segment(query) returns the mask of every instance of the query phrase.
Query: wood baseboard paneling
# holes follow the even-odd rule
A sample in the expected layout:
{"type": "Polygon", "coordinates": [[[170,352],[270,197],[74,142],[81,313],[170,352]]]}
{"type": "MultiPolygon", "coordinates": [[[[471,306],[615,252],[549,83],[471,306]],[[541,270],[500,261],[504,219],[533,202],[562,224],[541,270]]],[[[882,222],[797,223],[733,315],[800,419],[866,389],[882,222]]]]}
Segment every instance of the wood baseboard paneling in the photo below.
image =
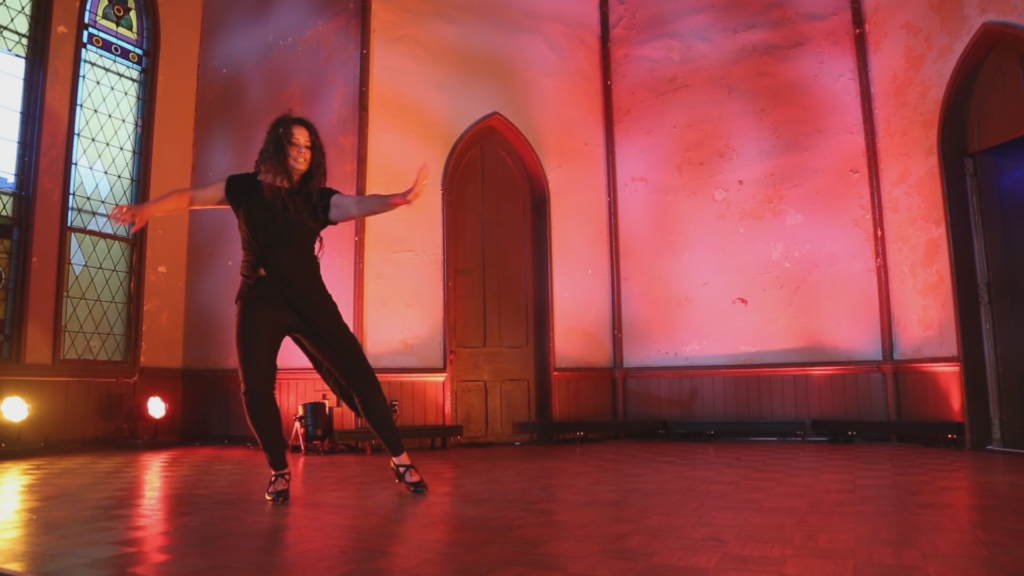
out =
{"type": "MultiPolygon", "coordinates": [[[[884,374],[888,369],[896,374],[902,421],[964,421],[960,366],[955,360],[939,359],[881,365],[876,363],[794,366],[667,368],[624,369],[625,420],[714,421],[754,421],[827,419],[886,420],[884,374]]],[[[23,367],[0,375],[0,396],[18,393],[33,405],[32,416],[21,425],[22,443],[95,440],[125,435],[124,417],[133,403],[157,393],[170,403],[171,411],[159,427],[161,435],[179,435],[183,440],[251,436],[239,397],[239,383],[237,370],[122,369],[50,367],[23,367]]],[[[398,400],[401,426],[449,425],[451,395],[444,371],[388,371],[378,373],[388,400],[398,400]]],[[[614,418],[614,380],[611,368],[555,370],[553,381],[554,420],[563,422],[610,420],[614,418]]],[[[338,403],[314,370],[292,370],[279,373],[278,392],[283,422],[288,432],[300,404],[327,398],[332,407],[338,403]]],[[[357,424],[347,408],[341,408],[346,429],[357,424]]]]}
{"type": "MultiPolygon", "coordinates": [[[[954,358],[883,363],[875,362],[833,364],[679,368],[671,367],[623,369],[625,420],[714,421],[771,421],[820,419],[887,420],[888,416],[885,373],[895,373],[901,420],[930,421],[964,421],[960,366],[954,358]]],[[[608,420],[615,414],[613,373],[611,369],[555,370],[554,377],[555,421],[608,420]]]]}
{"type": "Polygon", "coordinates": [[[557,422],[578,422],[611,420],[615,417],[614,384],[613,371],[609,368],[594,369],[556,370],[552,377],[553,399],[553,420],[557,422]]]}
{"type": "MultiPolygon", "coordinates": [[[[184,394],[188,415],[183,431],[187,440],[203,440],[213,437],[251,436],[239,396],[240,386],[237,370],[204,370],[185,372],[184,394]]],[[[448,424],[448,388],[444,371],[420,371],[379,371],[378,376],[388,401],[399,401],[399,415],[398,422],[400,426],[431,426],[448,424]]],[[[328,387],[314,370],[280,370],[277,379],[277,397],[282,419],[283,431],[289,438],[300,405],[309,402],[324,401],[342,413],[333,419],[341,423],[344,429],[355,428],[358,424],[351,411],[339,403],[328,387]]]]}
{"type": "Polygon", "coordinates": [[[0,399],[9,395],[20,395],[32,407],[29,417],[17,426],[5,422],[0,430],[1,441],[9,444],[15,442],[28,445],[39,444],[98,441],[129,437],[132,432],[130,413],[134,408],[137,418],[134,433],[141,436],[154,434],[154,429],[161,436],[176,438],[180,434],[182,417],[182,371],[177,369],[149,368],[100,367],[84,365],[18,366],[0,376],[0,399]],[[145,399],[157,394],[169,404],[170,410],[156,429],[144,412],[145,399]]]}

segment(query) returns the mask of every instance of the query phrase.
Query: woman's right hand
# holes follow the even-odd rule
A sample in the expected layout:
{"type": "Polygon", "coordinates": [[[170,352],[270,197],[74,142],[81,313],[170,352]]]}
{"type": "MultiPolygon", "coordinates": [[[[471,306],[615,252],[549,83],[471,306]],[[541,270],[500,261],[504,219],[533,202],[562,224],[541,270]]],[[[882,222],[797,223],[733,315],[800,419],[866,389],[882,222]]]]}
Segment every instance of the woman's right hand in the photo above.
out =
{"type": "Polygon", "coordinates": [[[194,188],[181,188],[142,203],[134,205],[117,205],[109,215],[110,220],[116,224],[130,226],[130,233],[134,234],[144,227],[152,216],[164,214],[169,214],[194,208],[226,206],[226,179],[203,186],[194,188]]]}
{"type": "Polygon", "coordinates": [[[148,221],[150,214],[146,204],[138,205],[119,205],[115,207],[110,215],[110,220],[119,225],[125,225],[130,226],[129,234],[133,234],[145,226],[148,221]]]}

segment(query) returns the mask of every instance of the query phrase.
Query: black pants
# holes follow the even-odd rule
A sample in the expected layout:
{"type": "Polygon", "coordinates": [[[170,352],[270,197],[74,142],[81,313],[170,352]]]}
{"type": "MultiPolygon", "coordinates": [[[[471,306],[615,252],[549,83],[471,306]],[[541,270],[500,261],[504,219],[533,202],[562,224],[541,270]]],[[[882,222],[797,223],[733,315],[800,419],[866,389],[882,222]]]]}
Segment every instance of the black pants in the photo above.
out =
{"type": "Polygon", "coordinates": [[[308,301],[300,304],[306,309],[299,310],[270,279],[264,277],[257,280],[250,293],[237,305],[236,343],[242,386],[241,394],[248,421],[262,448],[272,469],[278,471],[287,468],[287,442],[283,435],[282,420],[275,396],[275,390],[278,352],[285,337],[290,337],[304,353],[332,391],[352,410],[363,417],[393,457],[405,451],[383,390],[360,344],[336,310],[310,310],[308,301]],[[312,326],[308,318],[316,318],[316,326],[312,326]]]}

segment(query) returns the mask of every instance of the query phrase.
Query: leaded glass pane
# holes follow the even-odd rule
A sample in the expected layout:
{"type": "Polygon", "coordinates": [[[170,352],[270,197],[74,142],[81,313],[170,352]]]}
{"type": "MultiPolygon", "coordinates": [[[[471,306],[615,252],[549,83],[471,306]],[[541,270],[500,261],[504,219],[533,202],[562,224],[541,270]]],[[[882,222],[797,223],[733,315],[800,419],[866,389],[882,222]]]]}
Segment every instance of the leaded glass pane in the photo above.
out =
{"type": "Polygon", "coordinates": [[[101,52],[108,56],[128,65],[133,68],[138,69],[144,65],[145,61],[145,57],[143,51],[139,48],[125,45],[120,41],[108,35],[98,32],[94,28],[85,32],[84,37],[87,45],[89,49],[101,52]]]}
{"type": "Polygon", "coordinates": [[[18,208],[17,199],[18,201],[18,196],[15,192],[0,189],[0,226],[12,219],[18,208]]]}
{"type": "Polygon", "coordinates": [[[15,289],[19,264],[21,209],[21,195],[24,191],[20,176],[23,153],[20,146],[24,119],[22,115],[29,41],[32,0],[0,0],[0,360],[10,360],[13,356],[15,332],[14,315],[16,296],[15,289]]]}
{"type": "Polygon", "coordinates": [[[124,44],[144,48],[144,30],[141,24],[145,18],[145,14],[140,14],[139,10],[144,7],[144,3],[133,0],[89,0],[86,23],[92,28],[124,44]]]}
{"type": "Polygon", "coordinates": [[[63,359],[126,362],[131,359],[133,260],[134,242],[129,236],[127,227],[112,224],[108,216],[115,205],[133,203],[138,194],[145,64],[145,15],[139,12],[144,2],[133,0],[88,0],[85,5],[86,28],[81,38],[81,66],[72,150],[66,262],[67,269],[63,313],[63,359]]]}
{"type": "Polygon", "coordinates": [[[112,225],[108,217],[113,206],[133,202],[137,182],[140,96],[141,72],[98,52],[84,50],[79,92],[79,106],[76,120],[77,136],[74,142],[71,198],[68,223],[71,227],[128,237],[128,227],[112,225]]]}
{"type": "MultiPolygon", "coordinates": [[[[15,190],[18,171],[20,134],[22,119],[22,104],[26,62],[24,58],[0,51],[0,190],[15,190]]],[[[0,202],[0,215],[11,217],[11,213],[5,213],[0,202]]]]}
{"type": "Polygon", "coordinates": [[[131,276],[133,245],[129,242],[70,230],[67,245],[67,279],[64,298],[64,321],[63,358],[70,359],[122,362],[129,360],[130,327],[131,276]]]}
{"type": "Polygon", "coordinates": [[[32,0],[3,0],[0,4],[0,50],[22,57],[27,57],[32,4],[32,0]]]}
{"type": "Polygon", "coordinates": [[[15,275],[17,268],[16,258],[18,253],[17,228],[13,226],[0,223],[0,358],[9,359],[12,354],[14,327],[14,298],[13,287],[17,279],[15,275]]]}

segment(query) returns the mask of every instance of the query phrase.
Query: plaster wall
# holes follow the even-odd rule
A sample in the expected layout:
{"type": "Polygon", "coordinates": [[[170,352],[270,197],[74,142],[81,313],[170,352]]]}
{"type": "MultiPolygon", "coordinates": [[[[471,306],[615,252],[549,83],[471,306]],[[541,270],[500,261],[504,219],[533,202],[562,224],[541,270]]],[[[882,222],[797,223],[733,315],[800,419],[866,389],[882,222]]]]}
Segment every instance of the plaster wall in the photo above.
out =
{"type": "Polygon", "coordinates": [[[418,164],[426,162],[431,170],[427,193],[416,205],[367,220],[365,291],[365,344],[371,360],[378,367],[444,367],[444,287],[443,220],[440,183],[442,169],[455,141],[471,124],[494,111],[503,114],[526,136],[538,154],[548,180],[550,196],[553,325],[556,366],[607,366],[611,364],[611,309],[603,109],[601,88],[599,7],[597,1],[553,2],[546,0],[445,0],[437,3],[408,0],[374,0],[372,10],[372,26],[368,177],[368,192],[392,193],[409,187],[418,164]]]}
{"type": "MultiPolygon", "coordinates": [[[[296,3],[276,2],[272,0],[220,0],[205,3],[195,109],[195,138],[192,185],[201,185],[220,180],[234,173],[251,171],[268,126],[275,117],[289,110],[312,121],[317,126],[327,154],[328,185],[350,195],[355,192],[358,125],[360,3],[324,0],[296,3]]],[[[235,296],[239,283],[240,244],[236,218],[228,208],[189,211],[184,363],[188,368],[221,368],[237,366],[234,345],[235,296]]],[[[321,265],[325,281],[344,317],[352,317],[354,223],[326,228],[321,265]]],[[[308,362],[290,341],[286,341],[278,357],[279,368],[308,368],[308,362]]]]}
{"type": "Polygon", "coordinates": [[[621,250],[624,354],[627,366],[717,365],[870,360],[880,358],[880,332],[868,180],[849,1],[843,0],[768,0],[756,3],[727,3],[704,0],[612,1],[612,53],[621,250]]]}
{"type": "MultiPolygon", "coordinates": [[[[191,175],[197,68],[203,0],[162,0],[157,3],[161,43],[155,86],[152,148],[150,164],[149,193],[151,197],[170,190],[188,186],[191,175]]],[[[140,364],[145,367],[182,367],[184,340],[185,290],[188,225],[187,213],[152,219],[148,227],[142,321],[140,364]]]]}
{"type": "Polygon", "coordinates": [[[1003,21],[1024,24],[1024,4],[1010,0],[910,0],[902,2],[866,0],[865,5],[879,143],[883,195],[892,291],[896,353],[898,358],[922,358],[958,355],[955,312],[953,304],[947,234],[937,144],[942,100],[957,61],[973,35],[985,21],[1003,21]]]}

